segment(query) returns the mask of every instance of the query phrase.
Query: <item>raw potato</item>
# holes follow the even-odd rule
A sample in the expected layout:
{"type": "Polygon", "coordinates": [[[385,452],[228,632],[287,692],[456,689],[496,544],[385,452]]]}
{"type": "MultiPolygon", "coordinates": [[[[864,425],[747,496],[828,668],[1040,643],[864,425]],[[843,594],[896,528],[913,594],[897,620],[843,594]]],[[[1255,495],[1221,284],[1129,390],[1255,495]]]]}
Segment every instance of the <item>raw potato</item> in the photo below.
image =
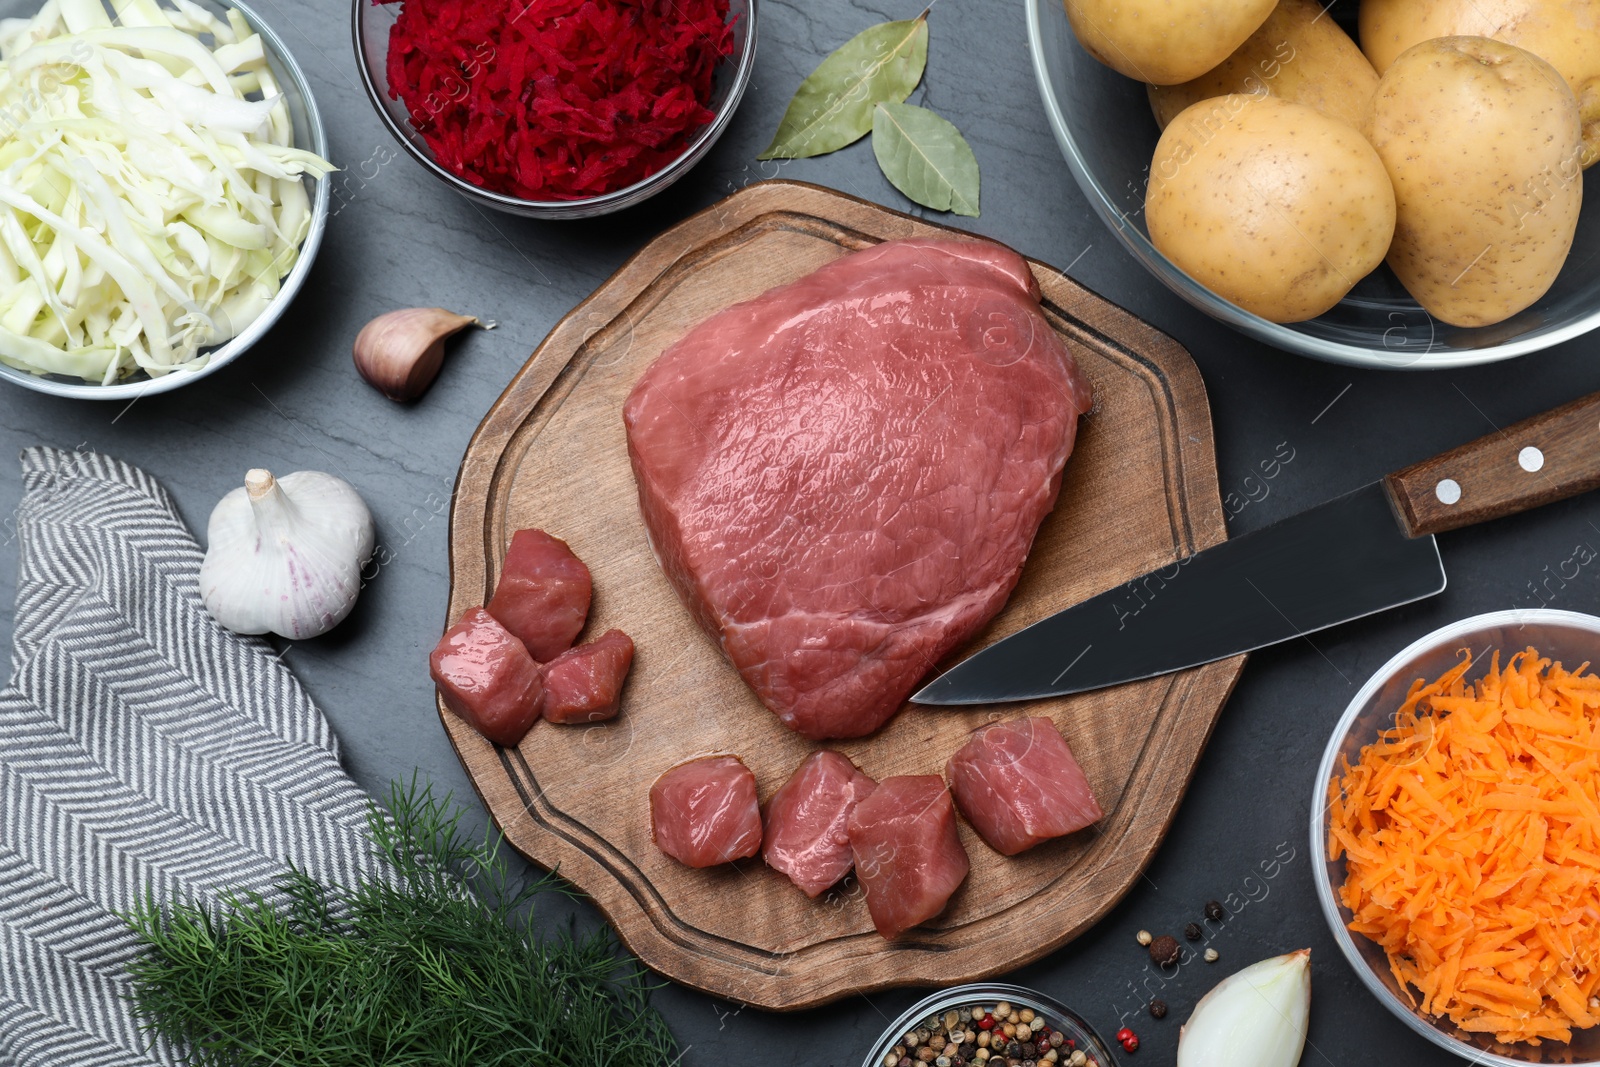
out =
{"type": "Polygon", "coordinates": [[[1528,50],[1557,68],[1579,99],[1585,140],[1584,168],[1600,160],[1600,0],[1362,0],[1359,11],[1359,28],[1363,49],[1377,71],[1382,75],[1402,52],[1425,40],[1447,36],[1473,35],[1492,38],[1528,50]]]}
{"type": "Polygon", "coordinates": [[[1155,247],[1201,284],[1246,310],[1277,323],[1310,319],[1330,309],[1363,277],[1383,261],[1395,224],[1395,199],[1383,164],[1359,131],[1310,107],[1267,96],[1235,94],[1194,104],[1178,116],[1162,135],[1153,158],[1145,211],[1149,232],[1155,247]]]}
{"type": "Polygon", "coordinates": [[[1329,116],[1360,129],[1379,77],[1359,48],[1316,0],[1281,0],[1261,27],[1220,65],[1197,78],[1179,85],[1149,87],[1149,98],[1159,126],[1163,129],[1184,109],[1201,100],[1237,93],[1270,95],[1292,102],[1309,105],[1329,116]]]}
{"type": "Polygon", "coordinates": [[[1097,60],[1130,77],[1152,84],[1175,84],[1192,80],[1222,62],[1266,20],[1276,0],[1064,0],[1066,12],[1081,45],[1097,60]]]}
{"type": "Polygon", "coordinates": [[[1502,321],[1536,302],[1552,285],[1571,248],[1582,200],[1579,107],[1556,68],[1525,50],[1481,37],[1444,37],[1419,43],[1397,58],[1380,81],[1367,134],[1392,179],[1398,210],[1395,238],[1387,261],[1409,292],[1434,317],[1458,326],[1483,326],[1502,321]]]}

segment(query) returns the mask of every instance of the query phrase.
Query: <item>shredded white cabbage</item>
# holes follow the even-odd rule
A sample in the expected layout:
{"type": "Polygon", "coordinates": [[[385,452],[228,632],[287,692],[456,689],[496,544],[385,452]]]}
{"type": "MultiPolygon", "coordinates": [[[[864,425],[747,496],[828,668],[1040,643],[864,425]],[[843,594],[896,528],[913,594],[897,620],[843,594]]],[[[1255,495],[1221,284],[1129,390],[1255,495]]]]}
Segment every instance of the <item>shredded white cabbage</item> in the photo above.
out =
{"type": "Polygon", "coordinates": [[[201,364],[200,350],[235,337],[267,308],[295,263],[312,221],[303,174],[318,179],[335,169],[318,155],[294,148],[291,116],[267,61],[261,39],[234,9],[224,22],[190,0],[111,0],[48,0],[33,19],[0,19],[0,362],[36,373],[57,373],[107,385],[141,369],[153,377],[201,364]]]}

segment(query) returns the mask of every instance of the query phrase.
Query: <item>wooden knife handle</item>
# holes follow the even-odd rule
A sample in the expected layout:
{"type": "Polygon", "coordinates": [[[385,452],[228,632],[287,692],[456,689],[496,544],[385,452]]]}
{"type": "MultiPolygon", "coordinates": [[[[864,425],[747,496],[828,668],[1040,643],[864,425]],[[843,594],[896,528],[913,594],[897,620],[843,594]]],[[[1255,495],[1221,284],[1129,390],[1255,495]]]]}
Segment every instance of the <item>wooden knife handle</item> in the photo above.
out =
{"type": "Polygon", "coordinates": [[[1411,537],[1436,533],[1518,513],[1600,487],[1600,392],[1506,428],[1428,460],[1388,475],[1384,482],[1397,513],[1411,537]]]}

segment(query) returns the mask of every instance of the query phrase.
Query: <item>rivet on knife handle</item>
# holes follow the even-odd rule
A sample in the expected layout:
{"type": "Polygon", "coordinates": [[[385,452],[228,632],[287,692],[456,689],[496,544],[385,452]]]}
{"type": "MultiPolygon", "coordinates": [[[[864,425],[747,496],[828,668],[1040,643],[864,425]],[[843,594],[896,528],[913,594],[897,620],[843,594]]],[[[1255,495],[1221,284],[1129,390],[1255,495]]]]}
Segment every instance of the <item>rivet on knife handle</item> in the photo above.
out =
{"type": "Polygon", "coordinates": [[[1600,393],[1593,394],[1389,475],[1384,482],[1401,522],[1411,536],[1438,533],[1517,513],[1600,487],[1600,393]]]}

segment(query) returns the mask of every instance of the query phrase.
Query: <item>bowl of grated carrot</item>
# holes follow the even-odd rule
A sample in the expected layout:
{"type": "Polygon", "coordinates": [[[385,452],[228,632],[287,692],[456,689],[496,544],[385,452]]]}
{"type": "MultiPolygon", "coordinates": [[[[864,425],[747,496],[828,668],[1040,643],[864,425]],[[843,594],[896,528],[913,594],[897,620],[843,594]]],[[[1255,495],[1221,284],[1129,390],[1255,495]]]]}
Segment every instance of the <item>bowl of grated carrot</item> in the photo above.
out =
{"type": "Polygon", "coordinates": [[[1316,894],[1336,940],[1363,983],[1403,1022],[1426,1039],[1476,1063],[1511,1065],[1534,1063],[1600,1064],[1600,671],[1600,617],[1541,609],[1505,611],[1467,619],[1429,634],[1395,656],[1360,690],[1339,721],[1318,770],[1312,803],[1311,844],[1320,857],[1316,894]]]}

